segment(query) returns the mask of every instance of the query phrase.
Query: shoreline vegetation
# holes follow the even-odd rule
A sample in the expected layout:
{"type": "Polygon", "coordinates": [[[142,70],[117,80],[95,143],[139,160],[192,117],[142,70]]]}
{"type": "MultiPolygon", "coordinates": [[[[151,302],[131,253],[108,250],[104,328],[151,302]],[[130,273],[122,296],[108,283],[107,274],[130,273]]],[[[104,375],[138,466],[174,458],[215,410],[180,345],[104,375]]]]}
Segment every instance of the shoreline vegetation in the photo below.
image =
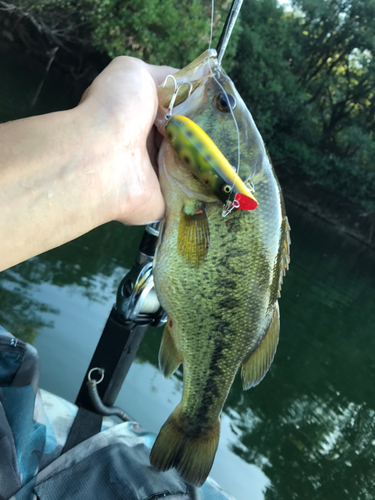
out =
{"type": "MultiPolygon", "coordinates": [[[[268,148],[286,199],[333,224],[339,230],[375,249],[375,38],[375,0],[294,0],[286,7],[273,0],[246,0],[244,4],[223,64],[250,110],[268,148]]],[[[44,66],[47,74],[52,66],[80,85],[88,85],[113,57],[123,54],[139,57],[150,63],[182,67],[207,48],[210,30],[211,0],[131,0],[4,0],[0,0],[0,50],[5,51],[15,48],[39,60],[44,66]]],[[[215,0],[212,47],[216,46],[230,4],[230,0],[215,0]]]]}

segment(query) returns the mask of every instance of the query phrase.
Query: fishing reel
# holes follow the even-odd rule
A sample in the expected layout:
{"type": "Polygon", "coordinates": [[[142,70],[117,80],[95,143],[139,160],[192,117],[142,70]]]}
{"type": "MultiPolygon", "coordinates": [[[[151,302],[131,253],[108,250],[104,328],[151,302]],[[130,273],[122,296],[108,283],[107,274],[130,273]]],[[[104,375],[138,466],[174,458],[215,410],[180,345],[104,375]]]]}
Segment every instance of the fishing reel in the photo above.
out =
{"type": "Polygon", "coordinates": [[[155,292],[154,283],[152,272],[153,265],[152,263],[159,233],[160,222],[157,222],[147,225],[137,254],[134,266],[123,279],[118,288],[116,303],[116,307],[118,314],[122,317],[124,321],[131,321],[138,325],[148,325],[156,327],[164,325],[167,320],[167,315],[161,307],[155,292]]]}
{"type": "Polygon", "coordinates": [[[90,411],[104,415],[115,414],[112,407],[149,326],[159,327],[165,324],[168,317],[160,305],[155,292],[152,271],[152,262],[156,247],[159,233],[159,223],[153,223],[146,226],[137,255],[134,266],[123,279],[118,288],[116,302],[111,311],[103,330],[102,334],[87,371],[76,400],[76,404],[90,411]],[[90,379],[93,370],[98,370],[104,375],[101,384],[90,379]]]}

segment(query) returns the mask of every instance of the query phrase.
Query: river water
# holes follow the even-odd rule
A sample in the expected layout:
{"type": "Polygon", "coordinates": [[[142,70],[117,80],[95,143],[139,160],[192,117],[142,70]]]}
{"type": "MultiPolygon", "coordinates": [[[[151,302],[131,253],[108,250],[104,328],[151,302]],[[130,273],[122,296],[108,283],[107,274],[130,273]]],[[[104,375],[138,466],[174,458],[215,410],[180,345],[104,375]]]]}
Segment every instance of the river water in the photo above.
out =
{"type": "MultiPolygon", "coordinates": [[[[286,203],[292,230],[291,267],[285,279],[280,302],[281,316],[281,334],[279,347],[271,370],[259,386],[247,392],[242,392],[240,380],[236,379],[224,409],[220,444],[211,475],[238,500],[374,500],[375,491],[375,253],[363,245],[336,231],[334,227],[303,212],[293,204],[286,203]]],[[[114,300],[118,284],[132,265],[143,230],[113,222],[61,247],[0,273],[0,324],[21,338],[34,344],[42,358],[40,386],[73,402],[114,300]]],[[[0,54],[0,121],[66,108],[75,104],[82,90],[52,70],[45,76],[43,65],[16,54],[0,54]]],[[[117,400],[146,429],[157,432],[180,399],[182,387],[181,371],[165,381],[156,366],[162,330],[150,328],[117,400]]]]}

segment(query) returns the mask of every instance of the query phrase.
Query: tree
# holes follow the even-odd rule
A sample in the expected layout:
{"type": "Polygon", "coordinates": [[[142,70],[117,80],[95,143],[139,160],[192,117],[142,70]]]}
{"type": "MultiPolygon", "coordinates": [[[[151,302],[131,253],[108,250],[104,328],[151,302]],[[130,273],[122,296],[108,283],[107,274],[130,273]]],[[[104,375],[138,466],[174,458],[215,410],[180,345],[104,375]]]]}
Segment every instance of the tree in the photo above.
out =
{"type": "Polygon", "coordinates": [[[273,0],[250,0],[244,3],[241,20],[242,32],[235,59],[234,78],[241,94],[247,103],[264,138],[276,166],[283,166],[291,176],[305,175],[311,181],[337,193],[350,202],[362,207],[370,217],[375,210],[375,162],[374,119],[375,61],[374,57],[375,39],[375,0],[295,0],[293,12],[286,11],[273,0]]]}
{"type": "MultiPolygon", "coordinates": [[[[43,35],[54,45],[72,51],[72,44],[83,46],[88,50],[94,49],[111,57],[125,54],[139,57],[148,62],[156,64],[164,64],[180,67],[193,60],[209,46],[211,11],[211,0],[81,0],[77,2],[70,0],[0,0],[0,11],[5,12],[15,20],[14,29],[18,27],[20,21],[43,35]]],[[[225,20],[226,11],[229,4],[228,0],[217,0],[215,4],[214,33],[216,40],[225,20]]],[[[32,44],[31,37],[26,43],[32,44]]]]}
{"type": "Polygon", "coordinates": [[[301,57],[293,64],[292,69],[305,93],[307,98],[305,105],[310,117],[310,122],[315,124],[319,137],[318,152],[323,161],[315,163],[314,168],[328,186],[334,187],[352,200],[363,204],[366,209],[375,210],[375,163],[373,159],[375,151],[374,133],[375,79],[375,0],[295,0],[294,5],[298,9],[293,18],[293,38],[301,49],[301,57]],[[360,190],[352,189],[356,184],[360,185],[360,190]]]}
{"type": "Polygon", "coordinates": [[[242,96],[247,103],[262,134],[269,148],[275,150],[273,142],[280,131],[285,129],[291,132],[297,125],[295,117],[299,115],[304,97],[290,68],[293,52],[298,51],[290,37],[290,26],[286,20],[283,8],[279,6],[276,0],[249,0],[243,4],[241,15],[241,35],[237,45],[233,78],[242,96]]]}

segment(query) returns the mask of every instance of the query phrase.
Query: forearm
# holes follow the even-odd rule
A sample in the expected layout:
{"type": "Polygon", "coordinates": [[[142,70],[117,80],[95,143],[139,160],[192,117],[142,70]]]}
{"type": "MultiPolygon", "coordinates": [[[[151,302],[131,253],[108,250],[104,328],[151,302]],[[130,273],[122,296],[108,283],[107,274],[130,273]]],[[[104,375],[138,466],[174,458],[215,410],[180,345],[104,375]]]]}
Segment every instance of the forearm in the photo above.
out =
{"type": "Polygon", "coordinates": [[[0,270],[4,269],[73,239],[110,220],[119,220],[128,224],[143,224],[160,219],[163,215],[165,206],[159,183],[154,169],[157,147],[154,141],[154,122],[157,110],[157,95],[156,88],[170,72],[172,68],[151,66],[131,57],[120,57],[113,60],[86,91],[80,104],[72,110],[25,119],[0,125],[0,270]]]}
{"type": "MultiPolygon", "coordinates": [[[[0,125],[0,270],[4,269],[28,258],[55,247],[77,237],[110,219],[104,194],[104,186],[98,186],[102,182],[100,171],[103,167],[103,160],[111,161],[111,152],[105,151],[106,141],[97,137],[98,129],[87,127],[88,121],[84,119],[85,110],[83,106],[72,110],[40,116],[0,125]]],[[[106,133],[103,126],[102,134],[106,133]]]]}

